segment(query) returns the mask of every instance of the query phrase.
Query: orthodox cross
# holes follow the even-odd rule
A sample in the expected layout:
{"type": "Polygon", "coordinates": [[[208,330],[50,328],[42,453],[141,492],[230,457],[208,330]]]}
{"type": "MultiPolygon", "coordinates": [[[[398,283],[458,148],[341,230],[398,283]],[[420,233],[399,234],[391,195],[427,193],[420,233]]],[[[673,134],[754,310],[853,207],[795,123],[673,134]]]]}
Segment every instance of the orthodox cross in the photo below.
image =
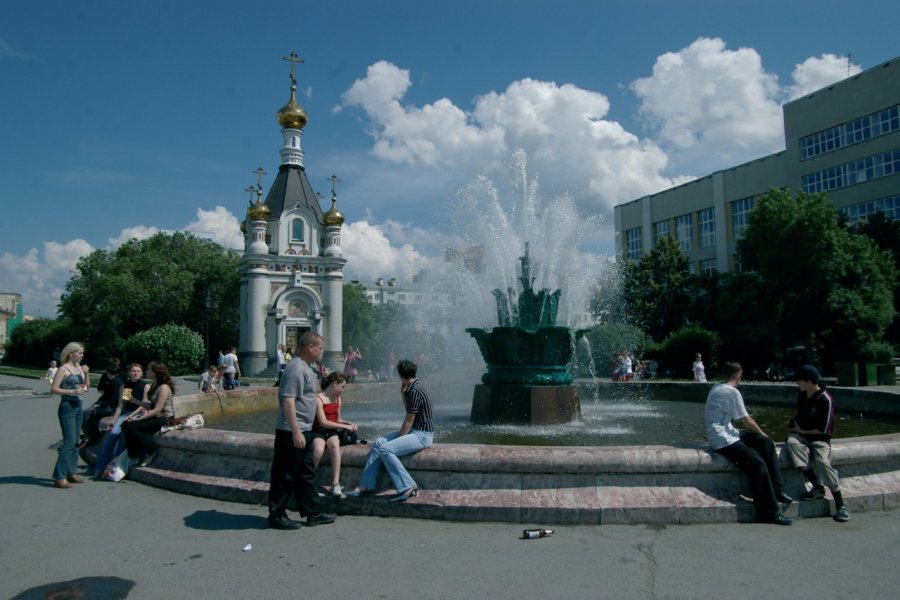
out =
{"type": "Polygon", "coordinates": [[[304,59],[298,56],[295,52],[291,52],[289,56],[282,58],[285,60],[291,62],[291,79],[293,84],[296,84],[295,69],[296,63],[300,62],[300,63],[304,62],[304,59]]]}
{"type": "Polygon", "coordinates": [[[337,176],[333,174],[331,177],[327,178],[328,180],[332,182],[332,198],[336,198],[336,183],[341,181],[337,176]]]}
{"type": "Polygon", "coordinates": [[[256,187],[251,185],[243,191],[251,193],[250,194],[250,201],[249,201],[252,206],[253,202],[253,193],[257,191],[256,187]]]}
{"type": "Polygon", "coordinates": [[[268,173],[264,171],[262,167],[258,167],[253,173],[256,174],[258,179],[257,187],[261,192],[261,182],[262,176],[267,174],[268,173]]]}

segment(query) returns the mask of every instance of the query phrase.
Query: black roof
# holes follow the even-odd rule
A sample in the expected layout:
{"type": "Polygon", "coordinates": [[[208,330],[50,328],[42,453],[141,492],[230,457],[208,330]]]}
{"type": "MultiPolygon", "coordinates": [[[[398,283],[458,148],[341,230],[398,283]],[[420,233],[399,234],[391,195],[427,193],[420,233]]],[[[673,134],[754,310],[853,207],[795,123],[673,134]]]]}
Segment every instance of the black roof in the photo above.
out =
{"type": "Polygon", "coordinates": [[[281,165],[277,176],[270,189],[265,201],[270,210],[270,219],[278,219],[284,211],[292,208],[299,202],[300,206],[309,208],[315,216],[318,223],[322,224],[323,213],[317,197],[310,184],[303,168],[293,165],[281,165]]]}

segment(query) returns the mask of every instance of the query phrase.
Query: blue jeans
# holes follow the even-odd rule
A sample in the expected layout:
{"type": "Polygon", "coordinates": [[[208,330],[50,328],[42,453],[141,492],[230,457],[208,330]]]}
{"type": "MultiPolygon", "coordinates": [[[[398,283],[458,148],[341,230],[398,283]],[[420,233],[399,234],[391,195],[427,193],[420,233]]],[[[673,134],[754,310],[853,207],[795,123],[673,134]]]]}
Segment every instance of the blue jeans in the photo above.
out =
{"type": "Polygon", "coordinates": [[[77,446],[80,432],[82,428],[83,416],[82,406],[80,399],[75,401],[61,400],[58,409],[58,416],[63,438],[58,450],[58,456],[53,473],[53,479],[60,480],[77,474],[77,467],[78,455],[77,446]]]}
{"type": "Polygon", "coordinates": [[[398,493],[403,492],[416,485],[398,457],[412,454],[432,445],[433,439],[433,432],[411,429],[408,434],[401,436],[397,431],[377,439],[368,455],[359,487],[366,489],[375,489],[378,472],[382,463],[391,479],[394,488],[398,493]]]}

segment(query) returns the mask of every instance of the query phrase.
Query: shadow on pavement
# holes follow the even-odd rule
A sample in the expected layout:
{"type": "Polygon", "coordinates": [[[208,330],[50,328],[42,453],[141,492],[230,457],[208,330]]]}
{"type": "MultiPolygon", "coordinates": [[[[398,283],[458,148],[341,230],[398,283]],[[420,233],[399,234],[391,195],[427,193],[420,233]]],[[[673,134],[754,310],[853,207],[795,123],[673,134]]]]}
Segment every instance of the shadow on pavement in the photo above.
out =
{"type": "Polygon", "coordinates": [[[31,485],[35,485],[43,487],[52,487],[53,482],[52,479],[30,476],[6,476],[4,477],[0,477],[0,485],[8,484],[31,485]]]}
{"type": "Polygon", "coordinates": [[[15,596],[12,600],[44,600],[48,599],[59,600],[116,600],[125,599],[135,585],[133,581],[121,579],[116,577],[84,577],[78,579],[62,582],[53,583],[29,589],[15,596]]]}
{"type": "Polygon", "coordinates": [[[184,522],[186,526],[195,529],[214,531],[229,530],[267,529],[268,525],[265,517],[227,513],[215,510],[196,511],[185,517],[184,522]]]}

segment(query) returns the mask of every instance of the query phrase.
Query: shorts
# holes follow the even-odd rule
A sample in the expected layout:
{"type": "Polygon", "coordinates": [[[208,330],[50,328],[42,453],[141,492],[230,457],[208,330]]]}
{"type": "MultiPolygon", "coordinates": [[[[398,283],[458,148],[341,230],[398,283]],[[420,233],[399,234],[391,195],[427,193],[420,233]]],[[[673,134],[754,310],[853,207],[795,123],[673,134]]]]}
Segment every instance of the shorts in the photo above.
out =
{"type": "Polygon", "coordinates": [[[313,439],[318,438],[328,441],[327,440],[331,437],[339,435],[340,431],[341,430],[333,429],[320,428],[312,431],[312,435],[313,439]]]}

